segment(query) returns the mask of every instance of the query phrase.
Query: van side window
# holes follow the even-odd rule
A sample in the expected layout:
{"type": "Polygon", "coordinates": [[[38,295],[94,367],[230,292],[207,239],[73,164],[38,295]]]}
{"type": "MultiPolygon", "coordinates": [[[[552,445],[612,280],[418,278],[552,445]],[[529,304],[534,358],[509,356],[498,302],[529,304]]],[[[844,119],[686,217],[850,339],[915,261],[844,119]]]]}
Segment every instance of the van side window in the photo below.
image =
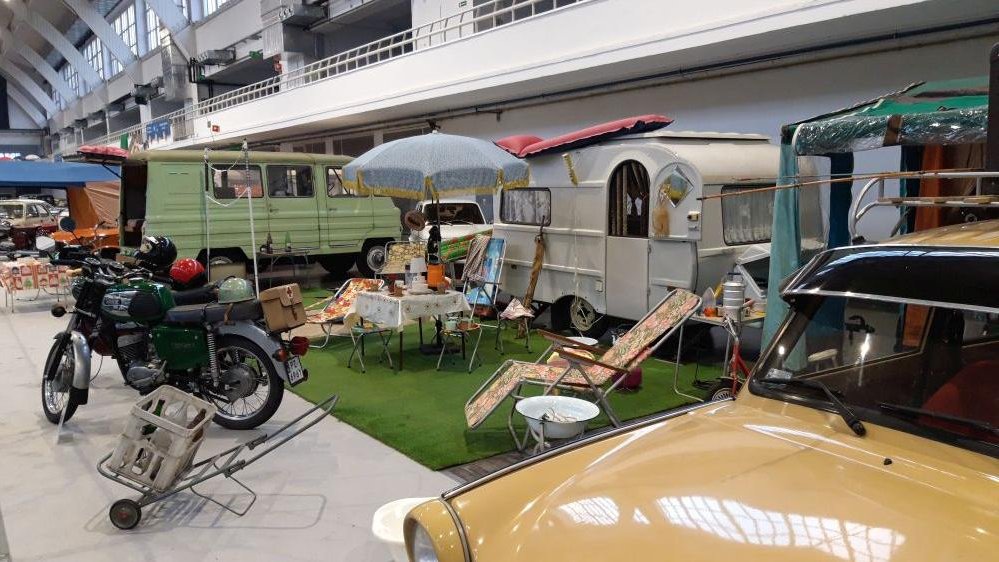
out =
{"type": "Polygon", "coordinates": [[[329,197],[350,197],[356,195],[343,184],[342,177],[342,167],[326,167],[327,193],[329,197]]]}
{"type": "Polygon", "coordinates": [[[551,191],[547,188],[521,188],[502,191],[500,215],[501,221],[509,224],[540,225],[549,226],[551,222],[551,191]]]}
{"type": "Polygon", "coordinates": [[[224,165],[215,164],[212,168],[213,190],[215,199],[234,199],[240,197],[246,197],[250,188],[249,194],[254,198],[262,198],[263,194],[261,170],[259,166],[251,166],[247,172],[245,166],[240,164],[224,165]]]}
{"type": "MultiPolygon", "coordinates": [[[[771,238],[774,195],[771,191],[751,194],[721,198],[722,223],[723,239],[726,245],[739,245],[769,242],[771,238]]],[[[721,189],[722,194],[737,192],[764,187],[769,185],[724,185],[721,189]]]]}
{"type": "Polygon", "coordinates": [[[274,198],[314,197],[314,191],[312,167],[308,165],[267,165],[268,196],[274,198]]]}
{"type": "Polygon", "coordinates": [[[611,175],[609,182],[608,221],[608,235],[619,237],[647,237],[649,227],[650,181],[648,172],[642,164],[632,159],[620,164],[611,175]]]}

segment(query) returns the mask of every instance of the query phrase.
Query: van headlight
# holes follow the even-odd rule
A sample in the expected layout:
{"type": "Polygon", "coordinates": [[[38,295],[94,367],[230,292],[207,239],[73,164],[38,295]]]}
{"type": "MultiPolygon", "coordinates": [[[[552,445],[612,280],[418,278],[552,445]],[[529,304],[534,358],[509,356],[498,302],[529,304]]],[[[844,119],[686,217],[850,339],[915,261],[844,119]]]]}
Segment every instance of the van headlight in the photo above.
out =
{"type": "Polygon", "coordinates": [[[448,505],[438,498],[419,505],[409,512],[404,523],[404,535],[408,554],[411,562],[466,562],[470,559],[467,546],[459,523],[448,505]]]}

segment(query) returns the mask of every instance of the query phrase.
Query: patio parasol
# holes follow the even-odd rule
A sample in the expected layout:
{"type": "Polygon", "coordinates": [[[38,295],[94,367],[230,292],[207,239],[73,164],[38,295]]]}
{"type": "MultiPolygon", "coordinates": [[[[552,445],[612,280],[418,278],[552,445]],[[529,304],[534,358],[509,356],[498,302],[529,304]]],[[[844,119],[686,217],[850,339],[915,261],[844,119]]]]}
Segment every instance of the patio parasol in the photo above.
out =
{"type": "Polygon", "coordinates": [[[529,179],[528,164],[488,141],[463,136],[435,133],[401,139],[380,145],[359,156],[343,168],[343,184],[360,194],[371,194],[413,199],[438,199],[443,195],[491,194],[498,188],[526,187],[529,179]]]}
{"type": "MultiPolygon", "coordinates": [[[[418,200],[429,199],[439,202],[442,195],[492,194],[499,188],[527,187],[529,179],[529,165],[488,141],[469,137],[444,134],[435,131],[426,135],[404,138],[380,145],[363,154],[343,168],[343,184],[358,194],[391,196],[418,200]]],[[[438,212],[432,218],[436,227],[431,229],[427,250],[430,264],[439,265],[440,217],[438,212]]],[[[437,344],[443,345],[440,339],[440,323],[438,319],[437,344]]]]}

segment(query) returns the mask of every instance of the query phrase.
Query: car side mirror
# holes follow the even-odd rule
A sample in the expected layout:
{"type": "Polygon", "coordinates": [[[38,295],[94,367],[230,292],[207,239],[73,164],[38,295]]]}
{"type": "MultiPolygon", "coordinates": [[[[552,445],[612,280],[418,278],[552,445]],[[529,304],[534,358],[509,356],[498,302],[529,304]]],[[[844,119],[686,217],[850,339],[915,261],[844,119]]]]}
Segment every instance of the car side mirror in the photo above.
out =
{"type": "Polygon", "coordinates": [[[56,245],[55,240],[49,237],[43,236],[38,236],[35,240],[35,245],[36,249],[40,252],[50,252],[55,249],[56,245]]]}
{"type": "Polygon", "coordinates": [[[58,226],[61,231],[68,232],[72,233],[76,228],[76,224],[74,218],[68,217],[63,217],[58,221],[58,226]]]}

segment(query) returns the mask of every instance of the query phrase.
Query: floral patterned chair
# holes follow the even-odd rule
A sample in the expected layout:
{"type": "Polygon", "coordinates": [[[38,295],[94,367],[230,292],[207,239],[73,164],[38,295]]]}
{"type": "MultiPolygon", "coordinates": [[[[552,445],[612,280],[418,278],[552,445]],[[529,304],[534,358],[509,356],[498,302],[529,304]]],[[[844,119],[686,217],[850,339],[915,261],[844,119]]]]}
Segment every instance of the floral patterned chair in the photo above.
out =
{"type": "Polygon", "coordinates": [[[343,322],[348,313],[353,306],[358,293],[366,291],[382,289],[384,282],[380,279],[352,278],[345,282],[333,295],[306,308],[306,323],[320,326],[326,336],[324,342],[320,345],[314,345],[313,348],[323,348],[328,344],[332,336],[332,325],[343,322]]]}
{"type": "MultiPolygon", "coordinates": [[[[615,426],[620,426],[620,421],[607,400],[626,374],[643,362],[665,339],[695,312],[700,304],[700,297],[685,290],[677,289],[671,292],[629,331],[607,350],[583,345],[562,336],[543,331],[539,332],[553,344],[536,363],[508,360],[473,394],[464,407],[467,426],[471,429],[477,428],[492,414],[507,397],[514,397],[514,403],[522,398],[525,385],[543,386],[545,395],[556,388],[590,393],[615,426]],[[568,364],[548,364],[543,362],[555,350],[568,364]],[[584,356],[580,351],[590,352],[599,360],[584,356]]],[[[513,427],[513,407],[508,417],[508,427],[519,448],[523,446],[513,427]]]]}

